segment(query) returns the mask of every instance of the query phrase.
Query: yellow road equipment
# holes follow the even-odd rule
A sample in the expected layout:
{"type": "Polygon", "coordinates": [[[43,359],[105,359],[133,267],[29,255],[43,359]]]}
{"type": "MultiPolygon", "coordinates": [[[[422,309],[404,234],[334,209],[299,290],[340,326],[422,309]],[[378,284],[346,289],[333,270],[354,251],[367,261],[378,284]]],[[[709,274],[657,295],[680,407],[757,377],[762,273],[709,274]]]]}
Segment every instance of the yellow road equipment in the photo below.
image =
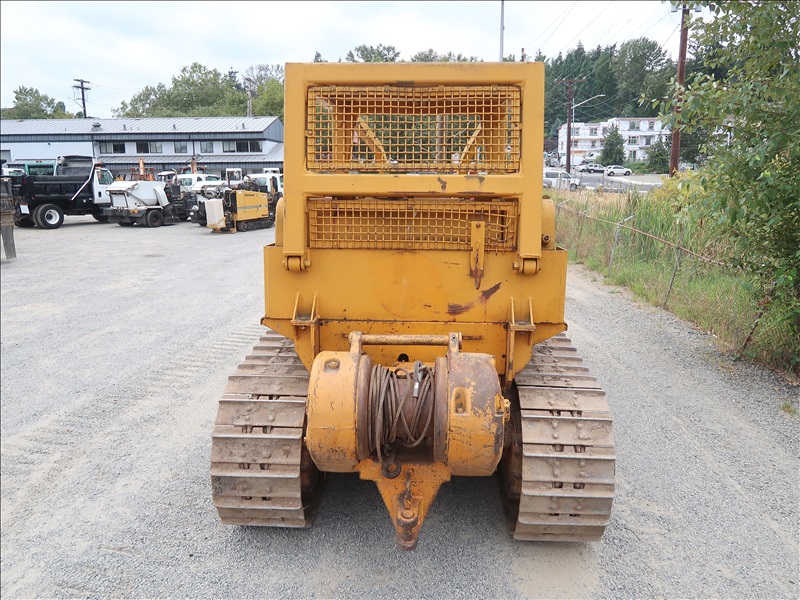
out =
{"type": "Polygon", "coordinates": [[[217,232],[227,232],[244,231],[272,227],[274,223],[274,219],[276,200],[270,193],[243,189],[225,189],[220,198],[211,198],[204,200],[205,217],[208,227],[217,232]]]}
{"type": "Polygon", "coordinates": [[[608,523],[614,495],[615,458],[611,416],[605,396],[563,333],[567,253],[556,245],[554,205],[542,195],[542,161],[544,66],[540,63],[318,64],[287,64],[285,94],[285,196],[277,205],[275,243],[264,248],[266,333],[230,379],[220,403],[212,439],[211,472],[213,500],[223,523],[296,527],[311,526],[325,472],[353,472],[376,483],[396,529],[398,546],[412,550],[440,486],[454,476],[497,476],[505,491],[510,534],[523,540],[586,541],[599,539],[608,523]]]}

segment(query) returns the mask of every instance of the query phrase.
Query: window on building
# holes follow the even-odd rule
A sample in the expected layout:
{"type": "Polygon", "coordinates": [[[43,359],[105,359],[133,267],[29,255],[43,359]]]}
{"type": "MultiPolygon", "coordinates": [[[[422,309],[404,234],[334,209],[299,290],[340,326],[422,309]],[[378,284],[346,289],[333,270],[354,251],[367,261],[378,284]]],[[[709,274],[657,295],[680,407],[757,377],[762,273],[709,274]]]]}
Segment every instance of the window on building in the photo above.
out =
{"type": "Polygon", "coordinates": [[[648,128],[651,132],[652,131],[655,129],[655,122],[653,121],[648,121],[648,128]]]}
{"type": "Polygon", "coordinates": [[[573,127],[572,130],[572,136],[578,136],[580,132],[580,128],[578,127],[573,127]]]}
{"type": "Polygon", "coordinates": [[[644,142],[643,146],[648,146],[648,147],[652,145],[653,137],[654,136],[644,136],[643,138],[644,142]]]}
{"type": "Polygon", "coordinates": [[[638,131],[639,129],[639,122],[637,121],[630,121],[629,124],[629,129],[638,131]]]}
{"type": "Polygon", "coordinates": [[[213,146],[213,142],[209,141],[202,141],[204,142],[200,142],[200,152],[203,153],[213,153],[214,151],[213,146]]]}
{"type": "Polygon", "coordinates": [[[136,142],[136,153],[162,153],[162,142],[136,142]]]}
{"type": "Polygon", "coordinates": [[[573,148],[577,148],[578,146],[578,140],[572,140],[572,144],[573,148]]]}
{"type": "Polygon", "coordinates": [[[628,144],[633,145],[638,145],[639,143],[639,138],[636,136],[632,136],[628,138],[628,144]]]}
{"type": "Polygon", "coordinates": [[[261,152],[261,141],[223,141],[223,152],[236,152],[240,153],[255,152],[261,152]]]}
{"type": "Polygon", "coordinates": [[[598,131],[598,128],[596,127],[593,127],[589,128],[589,135],[592,136],[596,136],[598,131]]]}
{"type": "Polygon", "coordinates": [[[591,148],[595,148],[596,146],[596,142],[595,140],[591,140],[591,148]]]}
{"type": "Polygon", "coordinates": [[[629,150],[628,155],[628,160],[635,161],[637,157],[637,151],[635,150],[629,150]]]}
{"type": "Polygon", "coordinates": [[[606,137],[608,132],[608,127],[602,127],[602,137],[606,137]]]}
{"type": "Polygon", "coordinates": [[[99,152],[102,154],[125,154],[125,146],[124,142],[99,142],[99,152]]]}
{"type": "Polygon", "coordinates": [[[125,154],[125,142],[100,142],[100,154],[125,154]]]}
{"type": "Polygon", "coordinates": [[[174,142],[174,153],[179,154],[183,154],[188,153],[188,146],[187,142],[174,142]]]}

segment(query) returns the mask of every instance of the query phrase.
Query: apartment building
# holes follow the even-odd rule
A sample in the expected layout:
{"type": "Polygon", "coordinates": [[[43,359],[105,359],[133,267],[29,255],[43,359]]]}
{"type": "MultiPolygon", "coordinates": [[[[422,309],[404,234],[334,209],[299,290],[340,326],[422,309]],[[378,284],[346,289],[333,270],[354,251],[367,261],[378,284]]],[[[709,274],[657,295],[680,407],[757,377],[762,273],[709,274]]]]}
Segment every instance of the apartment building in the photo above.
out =
{"type": "MultiPolygon", "coordinates": [[[[572,164],[579,163],[584,160],[594,160],[598,159],[604,147],[604,141],[609,130],[613,125],[617,126],[624,141],[624,150],[627,162],[646,161],[649,148],[659,139],[669,135],[669,130],[659,118],[616,117],[604,121],[592,123],[573,123],[571,136],[572,154],[572,164]]],[[[566,124],[559,129],[558,146],[559,158],[564,162],[566,155],[566,148],[567,128],[566,124]]]]}

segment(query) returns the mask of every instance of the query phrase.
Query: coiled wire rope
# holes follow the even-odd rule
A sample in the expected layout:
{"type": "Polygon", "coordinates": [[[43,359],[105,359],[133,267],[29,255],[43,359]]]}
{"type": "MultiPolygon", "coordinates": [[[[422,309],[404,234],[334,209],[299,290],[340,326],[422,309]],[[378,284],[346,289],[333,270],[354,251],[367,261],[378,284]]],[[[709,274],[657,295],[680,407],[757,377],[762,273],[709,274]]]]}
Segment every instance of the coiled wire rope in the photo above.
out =
{"type": "Polygon", "coordinates": [[[398,443],[407,448],[415,448],[424,440],[432,423],[434,410],[433,387],[433,370],[426,366],[420,361],[415,361],[413,373],[401,368],[394,370],[378,365],[373,366],[369,387],[368,418],[368,436],[370,453],[376,451],[383,475],[389,478],[394,478],[400,473],[401,467],[395,459],[395,448],[398,443]],[[407,378],[413,375],[414,385],[411,400],[413,404],[410,422],[403,411],[407,396],[399,394],[398,380],[407,378]],[[429,404],[424,426],[420,427],[420,423],[426,402],[429,404]]]}

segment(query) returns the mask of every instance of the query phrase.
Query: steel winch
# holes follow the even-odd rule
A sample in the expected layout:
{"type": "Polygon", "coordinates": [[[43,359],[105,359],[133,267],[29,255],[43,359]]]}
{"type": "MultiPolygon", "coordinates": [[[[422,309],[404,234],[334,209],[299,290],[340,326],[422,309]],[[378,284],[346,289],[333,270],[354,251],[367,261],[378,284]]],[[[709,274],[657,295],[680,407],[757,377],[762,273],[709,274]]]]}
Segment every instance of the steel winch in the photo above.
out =
{"type": "Polygon", "coordinates": [[[310,374],[305,442],[312,459],[320,470],[332,472],[359,472],[361,478],[375,481],[395,522],[400,546],[410,549],[416,546],[418,530],[441,484],[454,476],[488,476],[494,473],[503,452],[504,428],[510,413],[509,402],[502,395],[493,355],[478,353],[461,353],[461,335],[368,335],[353,331],[349,336],[350,352],[323,351],[316,356],[310,374]],[[367,345],[439,345],[447,347],[446,355],[436,359],[434,364],[399,362],[389,367],[374,364],[370,355],[362,348],[367,345]]]}

